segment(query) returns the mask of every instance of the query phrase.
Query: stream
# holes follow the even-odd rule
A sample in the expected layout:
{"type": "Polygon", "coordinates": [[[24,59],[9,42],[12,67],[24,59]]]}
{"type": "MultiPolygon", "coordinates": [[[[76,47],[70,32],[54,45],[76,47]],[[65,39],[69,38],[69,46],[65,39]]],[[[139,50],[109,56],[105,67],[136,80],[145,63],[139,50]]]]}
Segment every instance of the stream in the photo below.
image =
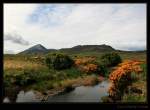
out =
{"type": "Polygon", "coordinates": [[[103,81],[97,85],[93,86],[83,86],[77,87],[72,91],[68,93],[63,93],[58,95],[52,96],[51,95],[48,99],[48,102],[101,102],[101,97],[109,95],[108,94],[107,92],[109,85],[108,81],[103,81]]]}
{"type": "MultiPolygon", "coordinates": [[[[49,96],[47,101],[44,102],[101,102],[101,97],[106,96],[108,95],[107,91],[110,85],[110,83],[106,80],[105,80],[100,83],[94,86],[81,86],[77,87],[73,90],[69,92],[63,92],[59,94],[53,96],[49,96]]],[[[16,100],[17,104],[19,102],[42,102],[34,97],[36,97],[33,91],[29,91],[25,92],[24,91],[20,91],[17,96],[16,100]]],[[[6,103],[10,102],[8,97],[5,97],[4,101],[2,102],[6,103]]]]}

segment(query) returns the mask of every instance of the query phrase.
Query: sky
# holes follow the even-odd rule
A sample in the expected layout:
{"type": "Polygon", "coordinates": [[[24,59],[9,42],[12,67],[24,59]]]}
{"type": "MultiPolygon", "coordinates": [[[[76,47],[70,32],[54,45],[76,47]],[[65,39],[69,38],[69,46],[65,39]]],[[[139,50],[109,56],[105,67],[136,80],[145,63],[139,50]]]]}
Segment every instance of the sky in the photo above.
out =
{"type": "Polygon", "coordinates": [[[14,4],[5,3],[4,6],[4,53],[17,53],[37,44],[41,44],[45,47],[49,49],[53,49],[68,48],[78,45],[99,45],[104,44],[109,45],[116,49],[123,50],[131,50],[129,51],[138,50],[146,50],[146,4],[32,4],[22,4],[16,3],[18,4],[12,3],[14,4]]]}

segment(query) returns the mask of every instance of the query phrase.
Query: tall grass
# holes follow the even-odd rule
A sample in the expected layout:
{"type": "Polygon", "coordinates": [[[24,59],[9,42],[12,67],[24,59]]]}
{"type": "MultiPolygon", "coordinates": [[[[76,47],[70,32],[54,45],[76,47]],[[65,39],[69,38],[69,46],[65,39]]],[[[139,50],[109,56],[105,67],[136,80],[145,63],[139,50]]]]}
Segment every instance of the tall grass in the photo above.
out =
{"type": "MultiPolygon", "coordinates": [[[[82,81],[82,77],[86,76],[84,73],[77,69],[78,68],[73,67],[69,69],[61,70],[58,71],[53,69],[49,69],[46,65],[47,64],[38,63],[34,61],[30,60],[25,61],[24,58],[15,58],[11,56],[12,57],[5,58],[4,63],[4,83],[5,87],[9,87],[10,88],[15,86],[15,85],[26,88],[27,89],[33,89],[41,91],[45,91],[51,89],[60,87],[64,87],[69,86],[69,85],[81,80],[82,81]],[[81,79],[77,79],[80,77],[81,79]],[[73,80],[76,79],[78,80],[73,80]]],[[[89,81],[88,81],[88,77],[86,82],[91,82],[89,81]]],[[[93,78],[92,76],[91,78],[93,78]]]]}

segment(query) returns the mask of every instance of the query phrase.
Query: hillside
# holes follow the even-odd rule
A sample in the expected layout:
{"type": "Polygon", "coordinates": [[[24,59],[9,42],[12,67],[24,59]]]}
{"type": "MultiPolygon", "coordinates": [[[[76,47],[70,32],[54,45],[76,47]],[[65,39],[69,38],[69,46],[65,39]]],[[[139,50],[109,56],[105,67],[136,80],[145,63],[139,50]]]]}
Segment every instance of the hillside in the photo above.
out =
{"type": "Polygon", "coordinates": [[[56,50],[57,49],[48,49],[41,45],[42,44],[37,44],[39,45],[36,45],[19,53],[20,54],[38,54],[36,53],[44,54],[50,52],[54,52],[58,51],[59,52],[70,53],[74,53],[89,52],[106,52],[115,51],[115,49],[108,45],[102,44],[104,45],[81,45],[75,46],[71,48],[64,48],[56,50]]]}
{"type": "Polygon", "coordinates": [[[104,45],[81,45],[75,46],[71,48],[68,48],[60,49],[61,52],[74,53],[88,52],[104,52],[115,51],[115,49],[108,45],[102,44],[104,45]]]}
{"type": "Polygon", "coordinates": [[[23,51],[18,54],[40,54],[38,53],[43,54],[53,51],[55,51],[55,49],[48,49],[43,46],[44,45],[38,44],[37,45],[30,47],[30,48],[23,51]]]}

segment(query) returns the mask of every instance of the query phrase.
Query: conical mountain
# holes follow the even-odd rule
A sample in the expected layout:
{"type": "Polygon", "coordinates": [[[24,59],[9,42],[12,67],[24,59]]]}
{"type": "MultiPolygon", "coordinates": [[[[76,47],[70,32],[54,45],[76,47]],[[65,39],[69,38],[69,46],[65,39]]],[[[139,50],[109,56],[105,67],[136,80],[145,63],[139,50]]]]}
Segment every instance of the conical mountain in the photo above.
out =
{"type": "Polygon", "coordinates": [[[48,48],[47,50],[43,45],[39,44],[36,45],[31,47],[32,48],[27,49],[22,52],[19,53],[22,54],[29,54],[42,53],[47,53],[48,52],[48,48]]]}

